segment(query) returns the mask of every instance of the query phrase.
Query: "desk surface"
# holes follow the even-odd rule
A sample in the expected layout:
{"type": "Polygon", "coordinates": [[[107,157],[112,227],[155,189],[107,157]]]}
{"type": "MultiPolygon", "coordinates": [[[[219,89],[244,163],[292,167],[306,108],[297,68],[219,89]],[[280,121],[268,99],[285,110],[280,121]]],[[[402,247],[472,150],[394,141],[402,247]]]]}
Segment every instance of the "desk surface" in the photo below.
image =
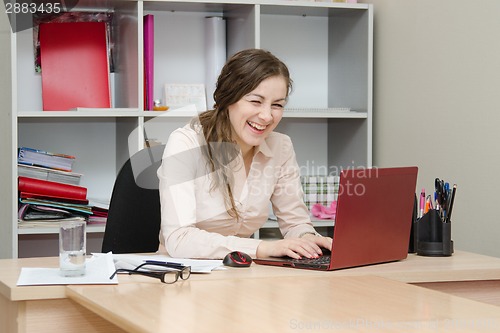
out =
{"type": "MultiPolygon", "coordinates": [[[[465,252],[457,251],[452,257],[426,257],[410,254],[407,259],[397,262],[346,269],[328,272],[266,266],[253,264],[249,269],[234,268],[221,271],[215,271],[210,274],[193,274],[190,281],[247,278],[287,277],[338,276],[354,276],[375,275],[407,283],[457,281],[494,280],[500,280],[500,258],[487,256],[465,252]]],[[[6,259],[0,260],[0,294],[12,301],[27,300],[65,298],[65,286],[27,286],[17,287],[16,284],[22,267],[58,267],[58,258],[40,258],[6,259]]],[[[120,283],[124,283],[136,281],[137,276],[132,277],[120,275],[119,279],[120,283]]]]}
{"type": "Polygon", "coordinates": [[[232,268],[207,274],[193,274],[189,280],[168,286],[148,277],[119,275],[119,285],[65,286],[15,286],[22,267],[58,267],[58,258],[0,259],[0,322],[5,320],[8,332],[53,332],[56,325],[68,332],[167,332],[211,332],[215,331],[262,332],[310,331],[389,332],[500,332],[500,312],[496,306],[409,284],[414,283],[432,284],[433,289],[443,281],[461,281],[471,286],[481,283],[494,283],[493,288],[500,286],[500,258],[457,251],[453,256],[436,258],[411,255],[404,261],[328,272],[324,272],[256,265],[244,269],[232,268]]]}
{"type": "Polygon", "coordinates": [[[376,276],[316,276],[305,279],[293,277],[273,278],[188,281],[172,285],[159,285],[156,280],[137,284],[124,284],[112,286],[68,286],[68,296],[76,302],[97,313],[128,332],[287,332],[310,331],[371,332],[498,332],[500,328],[500,312],[498,307],[376,276]]]}

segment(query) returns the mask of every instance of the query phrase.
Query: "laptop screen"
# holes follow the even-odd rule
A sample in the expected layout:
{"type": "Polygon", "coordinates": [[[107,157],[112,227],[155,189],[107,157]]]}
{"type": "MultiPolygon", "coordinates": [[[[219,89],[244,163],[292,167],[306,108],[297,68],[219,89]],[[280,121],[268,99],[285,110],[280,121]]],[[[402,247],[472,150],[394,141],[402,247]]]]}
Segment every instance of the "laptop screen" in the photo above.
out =
{"type": "Polygon", "coordinates": [[[381,262],[393,261],[403,259],[407,256],[413,209],[417,175],[417,167],[404,167],[402,168],[380,168],[348,170],[343,170],[340,179],[333,246],[331,268],[351,267],[381,262]]]}

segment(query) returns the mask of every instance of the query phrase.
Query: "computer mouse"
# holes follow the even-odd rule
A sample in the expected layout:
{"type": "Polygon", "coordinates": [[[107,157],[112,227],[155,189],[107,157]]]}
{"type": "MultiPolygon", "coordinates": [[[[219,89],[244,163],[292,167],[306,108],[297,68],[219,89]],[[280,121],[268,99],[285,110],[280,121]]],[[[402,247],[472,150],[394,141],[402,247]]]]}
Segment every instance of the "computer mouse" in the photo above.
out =
{"type": "Polygon", "coordinates": [[[225,256],[223,260],[223,264],[226,266],[235,267],[248,267],[250,266],[252,262],[252,258],[247,254],[239,251],[234,251],[229,253],[225,256]]]}

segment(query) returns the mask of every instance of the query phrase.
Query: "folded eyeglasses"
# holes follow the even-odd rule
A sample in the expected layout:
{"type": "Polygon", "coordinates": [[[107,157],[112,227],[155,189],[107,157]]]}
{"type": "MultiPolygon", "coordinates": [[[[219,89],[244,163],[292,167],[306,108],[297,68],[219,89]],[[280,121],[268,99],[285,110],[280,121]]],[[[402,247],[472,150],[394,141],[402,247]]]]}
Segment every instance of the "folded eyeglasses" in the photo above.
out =
{"type": "Polygon", "coordinates": [[[191,266],[185,266],[181,264],[170,263],[154,262],[146,262],[133,269],[124,269],[120,268],[115,270],[115,272],[111,275],[109,279],[113,279],[117,273],[128,273],[129,275],[136,274],[147,276],[160,279],[161,283],[171,284],[176,283],[180,277],[182,280],[186,280],[190,277],[191,273],[191,266]],[[169,269],[157,269],[155,270],[147,267],[151,267],[158,266],[163,267],[169,269]]]}

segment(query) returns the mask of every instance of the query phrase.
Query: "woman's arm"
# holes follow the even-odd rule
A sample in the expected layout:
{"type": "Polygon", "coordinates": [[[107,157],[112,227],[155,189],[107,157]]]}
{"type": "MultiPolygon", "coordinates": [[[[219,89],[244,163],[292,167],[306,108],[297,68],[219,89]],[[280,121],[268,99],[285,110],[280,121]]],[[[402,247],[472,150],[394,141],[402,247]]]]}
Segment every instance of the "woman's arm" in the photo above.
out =
{"type": "Polygon", "coordinates": [[[281,135],[280,152],[276,157],[280,160],[279,170],[277,175],[277,179],[273,194],[271,198],[274,214],[276,215],[280,228],[284,238],[298,238],[307,233],[316,233],[311,221],[309,212],[303,200],[303,191],[300,179],[299,167],[297,163],[295,154],[292,143],[289,137],[285,135],[281,135]]]}
{"type": "Polygon", "coordinates": [[[294,258],[305,257],[315,257],[322,254],[321,248],[325,248],[331,250],[332,240],[330,237],[323,237],[316,232],[310,220],[309,212],[303,200],[303,192],[300,180],[299,169],[291,140],[288,136],[282,135],[280,145],[282,149],[276,158],[280,158],[282,162],[279,170],[279,174],[274,192],[271,198],[273,209],[285,240],[272,242],[262,242],[258,249],[257,255],[262,257],[269,256],[279,256],[286,255],[294,258]]]}

